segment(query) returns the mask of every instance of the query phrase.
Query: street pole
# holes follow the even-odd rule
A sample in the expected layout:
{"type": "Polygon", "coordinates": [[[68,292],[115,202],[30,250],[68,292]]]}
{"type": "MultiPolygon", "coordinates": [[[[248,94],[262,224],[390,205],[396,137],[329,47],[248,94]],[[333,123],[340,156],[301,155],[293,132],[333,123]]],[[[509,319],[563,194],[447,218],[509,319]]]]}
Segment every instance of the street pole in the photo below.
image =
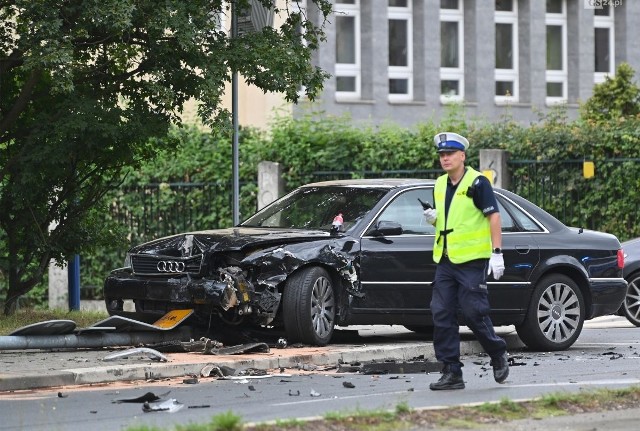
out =
{"type": "Polygon", "coordinates": [[[76,253],[68,263],[68,306],[70,311],[76,310],[80,310],[80,256],[76,253]]]}
{"type": "MultiPolygon", "coordinates": [[[[238,134],[239,130],[238,123],[238,73],[234,70],[232,73],[232,114],[233,132],[232,155],[233,160],[232,164],[233,190],[233,200],[232,204],[233,212],[233,226],[239,224],[239,153],[238,149],[239,145],[238,140],[238,134]]],[[[238,35],[238,25],[237,18],[236,1],[232,1],[232,11],[231,34],[232,39],[235,39],[238,35]]]]}

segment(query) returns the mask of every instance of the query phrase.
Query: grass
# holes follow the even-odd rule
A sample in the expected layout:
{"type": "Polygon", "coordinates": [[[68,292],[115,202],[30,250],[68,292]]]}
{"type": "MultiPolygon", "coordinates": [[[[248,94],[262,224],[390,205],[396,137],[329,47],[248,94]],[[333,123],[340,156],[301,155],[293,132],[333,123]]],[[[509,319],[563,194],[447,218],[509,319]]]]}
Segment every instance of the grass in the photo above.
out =
{"type": "MultiPolygon", "coordinates": [[[[367,410],[357,409],[351,412],[329,412],[321,419],[308,420],[292,419],[255,424],[242,424],[241,418],[229,411],[215,416],[209,423],[201,424],[179,425],[174,431],[316,431],[385,431],[418,429],[443,429],[451,428],[478,429],[491,429],[492,425],[527,418],[540,419],[548,417],[637,407],[640,406],[640,387],[634,386],[629,388],[619,389],[604,389],[592,391],[581,391],[577,393],[552,393],[535,400],[523,402],[517,402],[504,398],[495,403],[484,403],[477,406],[419,410],[411,409],[406,402],[399,403],[394,410],[367,410]]],[[[155,428],[130,427],[125,431],[163,431],[155,428]]]]}
{"type": "Polygon", "coordinates": [[[73,320],[76,324],[78,328],[82,328],[90,326],[99,321],[108,317],[107,312],[91,311],[71,311],[59,309],[36,310],[32,309],[28,310],[19,310],[11,316],[7,316],[0,314],[0,335],[7,335],[15,330],[27,325],[48,320],[73,320]]]}

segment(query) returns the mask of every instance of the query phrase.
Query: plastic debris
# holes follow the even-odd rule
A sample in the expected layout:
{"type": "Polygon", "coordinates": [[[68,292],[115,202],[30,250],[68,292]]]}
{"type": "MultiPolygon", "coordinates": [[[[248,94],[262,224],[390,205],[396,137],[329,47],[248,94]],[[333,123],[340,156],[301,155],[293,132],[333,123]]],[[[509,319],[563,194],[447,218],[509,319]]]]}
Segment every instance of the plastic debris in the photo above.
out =
{"type": "Polygon", "coordinates": [[[198,376],[194,374],[190,374],[189,377],[183,379],[183,383],[186,384],[198,384],[199,382],[198,376]]]}
{"type": "Polygon", "coordinates": [[[168,358],[157,350],[152,349],[144,347],[138,347],[110,354],[106,356],[103,360],[108,361],[127,358],[130,356],[138,354],[144,354],[148,356],[153,360],[164,362],[168,362],[168,358]]]}
{"type": "Polygon", "coordinates": [[[169,391],[158,396],[151,392],[148,392],[140,397],[128,399],[122,399],[111,401],[114,403],[139,403],[152,402],[157,401],[163,398],[171,392],[169,391]]]}
{"type": "Polygon", "coordinates": [[[159,412],[163,411],[171,413],[181,410],[184,406],[184,404],[180,403],[175,399],[170,399],[157,403],[145,402],[142,407],[143,412],[147,413],[152,412],[159,412]]]}

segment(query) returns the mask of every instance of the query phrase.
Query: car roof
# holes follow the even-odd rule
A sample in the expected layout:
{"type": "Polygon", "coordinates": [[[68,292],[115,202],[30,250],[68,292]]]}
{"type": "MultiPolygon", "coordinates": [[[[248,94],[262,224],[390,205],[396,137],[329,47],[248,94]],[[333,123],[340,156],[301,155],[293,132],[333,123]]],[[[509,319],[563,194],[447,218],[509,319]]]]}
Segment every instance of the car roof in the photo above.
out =
{"type": "Polygon", "coordinates": [[[306,184],[302,187],[315,187],[338,186],[388,188],[390,189],[400,187],[423,185],[434,185],[436,180],[432,179],[402,178],[376,178],[374,179],[349,179],[324,181],[306,184]]]}

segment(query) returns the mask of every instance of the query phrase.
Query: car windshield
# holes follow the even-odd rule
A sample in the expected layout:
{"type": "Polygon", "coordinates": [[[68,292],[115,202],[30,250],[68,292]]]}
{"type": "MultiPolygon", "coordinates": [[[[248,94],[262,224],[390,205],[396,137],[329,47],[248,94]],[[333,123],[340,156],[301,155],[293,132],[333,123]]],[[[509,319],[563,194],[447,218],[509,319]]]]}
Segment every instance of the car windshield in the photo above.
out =
{"type": "Polygon", "coordinates": [[[245,221],[240,225],[248,227],[267,227],[330,230],[335,215],[342,214],[343,222],[343,230],[347,230],[371,210],[374,205],[387,193],[387,189],[357,187],[325,186],[323,187],[307,187],[301,188],[268,206],[245,221]]]}

